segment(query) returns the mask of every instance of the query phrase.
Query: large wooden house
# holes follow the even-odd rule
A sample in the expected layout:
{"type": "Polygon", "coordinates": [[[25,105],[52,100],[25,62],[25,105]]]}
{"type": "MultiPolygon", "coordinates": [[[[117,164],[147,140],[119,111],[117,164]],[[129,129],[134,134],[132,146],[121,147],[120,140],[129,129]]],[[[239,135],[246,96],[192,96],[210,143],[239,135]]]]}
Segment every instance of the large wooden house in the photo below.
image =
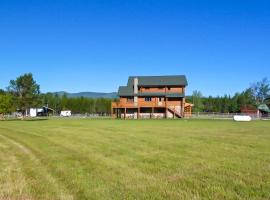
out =
{"type": "Polygon", "coordinates": [[[120,86],[118,91],[119,101],[115,102],[112,102],[112,115],[116,118],[129,118],[133,119],[146,118],[180,118],[190,116],[191,112],[192,104],[186,103],[185,100],[185,89],[188,84],[185,75],[176,75],[172,76],[139,76],[129,77],[128,81],[127,86],[120,86]]]}

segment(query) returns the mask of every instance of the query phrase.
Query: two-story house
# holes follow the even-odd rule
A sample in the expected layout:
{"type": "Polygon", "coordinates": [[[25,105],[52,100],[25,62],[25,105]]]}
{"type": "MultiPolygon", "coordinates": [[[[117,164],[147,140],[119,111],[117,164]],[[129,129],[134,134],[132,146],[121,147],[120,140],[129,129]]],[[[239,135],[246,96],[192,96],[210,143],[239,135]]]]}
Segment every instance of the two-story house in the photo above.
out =
{"type": "Polygon", "coordinates": [[[145,118],[181,118],[186,116],[190,116],[191,112],[192,104],[186,103],[185,100],[185,89],[188,84],[185,75],[176,75],[172,76],[139,76],[129,77],[128,81],[127,86],[120,86],[118,91],[119,101],[112,103],[112,115],[117,118],[130,118],[134,119],[145,118]]]}

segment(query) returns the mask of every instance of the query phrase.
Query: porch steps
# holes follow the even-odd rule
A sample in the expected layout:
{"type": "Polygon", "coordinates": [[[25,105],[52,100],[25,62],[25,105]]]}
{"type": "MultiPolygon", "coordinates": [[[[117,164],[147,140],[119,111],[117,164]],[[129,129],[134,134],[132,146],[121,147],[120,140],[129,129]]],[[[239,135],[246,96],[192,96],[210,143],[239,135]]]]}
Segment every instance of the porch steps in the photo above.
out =
{"type": "Polygon", "coordinates": [[[180,113],[174,109],[168,107],[168,110],[172,113],[179,118],[183,118],[182,117],[181,113],[180,113]]]}

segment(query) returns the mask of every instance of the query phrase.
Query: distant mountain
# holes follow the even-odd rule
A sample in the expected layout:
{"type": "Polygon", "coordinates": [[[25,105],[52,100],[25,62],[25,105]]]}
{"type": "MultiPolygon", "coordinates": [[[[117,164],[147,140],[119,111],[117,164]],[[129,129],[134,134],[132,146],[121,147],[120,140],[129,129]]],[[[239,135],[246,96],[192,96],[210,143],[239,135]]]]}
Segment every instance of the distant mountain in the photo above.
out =
{"type": "Polygon", "coordinates": [[[84,92],[74,93],[70,93],[62,91],[58,92],[55,92],[55,94],[59,94],[57,95],[61,96],[65,94],[68,96],[66,97],[75,98],[79,97],[94,98],[117,98],[117,93],[115,92],[108,93],[92,92],[84,92]]]}

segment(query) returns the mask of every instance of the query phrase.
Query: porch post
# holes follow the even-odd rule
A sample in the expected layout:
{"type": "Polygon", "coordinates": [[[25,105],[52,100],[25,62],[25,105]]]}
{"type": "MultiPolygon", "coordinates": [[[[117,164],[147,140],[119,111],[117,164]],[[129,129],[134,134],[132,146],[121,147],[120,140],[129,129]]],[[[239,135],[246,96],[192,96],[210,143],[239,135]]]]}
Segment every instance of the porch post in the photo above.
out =
{"type": "Polygon", "coordinates": [[[165,118],[169,117],[167,115],[168,110],[167,103],[167,97],[165,97],[165,118]]]}
{"type": "Polygon", "coordinates": [[[113,112],[114,108],[112,106],[111,108],[111,116],[113,119],[113,112]]]}
{"type": "Polygon", "coordinates": [[[181,107],[182,115],[183,119],[185,116],[185,110],[184,112],[185,106],[185,98],[182,98],[182,103],[181,107]]]}

